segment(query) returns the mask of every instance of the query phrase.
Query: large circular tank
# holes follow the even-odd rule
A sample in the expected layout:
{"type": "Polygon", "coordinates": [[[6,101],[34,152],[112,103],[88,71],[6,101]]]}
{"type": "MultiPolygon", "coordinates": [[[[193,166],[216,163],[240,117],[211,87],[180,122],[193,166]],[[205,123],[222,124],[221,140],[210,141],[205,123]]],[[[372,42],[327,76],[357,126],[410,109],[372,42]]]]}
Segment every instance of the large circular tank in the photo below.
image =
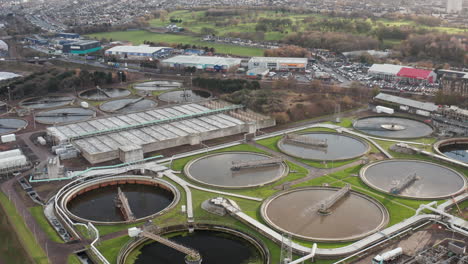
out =
{"type": "Polygon", "coordinates": [[[71,104],[74,100],[74,98],[66,96],[46,96],[42,97],[38,97],[30,98],[24,100],[19,103],[20,106],[24,108],[37,109],[43,109],[59,107],[71,104]]]}
{"type": "Polygon", "coordinates": [[[35,121],[40,123],[47,124],[57,124],[73,122],[79,121],[83,121],[92,118],[97,114],[93,110],[76,107],[72,107],[70,108],[63,108],[45,111],[40,112],[35,115],[35,121]]]}
{"type": "Polygon", "coordinates": [[[466,180],[464,176],[456,171],[447,167],[434,163],[417,160],[397,160],[389,160],[372,163],[362,168],[360,172],[361,179],[369,186],[380,191],[399,196],[418,199],[440,199],[447,198],[465,189],[466,184],[466,180]]]}
{"type": "Polygon", "coordinates": [[[287,165],[283,162],[256,167],[248,167],[237,169],[233,167],[233,162],[246,161],[265,160],[273,158],[263,154],[251,152],[223,152],[204,156],[191,161],[185,166],[184,171],[189,178],[204,184],[218,187],[231,188],[241,188],[257,186],[267,184],[277,180],[287,173],[287,165]]]}
{"type": "Polygon", "coordinates": [[[429,125],[423,122],[412,119],[402,117],[384,116],[372,116],[370,117],[365,117],[357,120],[353,123],[354,128],[364,133],[375,136],[391,138],[416,138],[428,136],[433,133],[433,128],[429,125]]]}
{"type": "Polygon", "coordinates": [[[166,211],[172,207],[178,202],[179,196],[177,189],[171,184],[165,181],[148,177],[127,175],[121,176],[108,177],[95,180],[79,185],[62,196],[63,207],[68,215],[75,220],[82,222],[92,222],[100,224],[112,224],[125,222],[124,212],[116,206],[116,197],[118,197],[118,189],[119,187],[128,200],[128,203],[136,219],[131,222],[153,217],[166,211]]]}
{"type": "Polygon", "coordinates": [[[166,81],[161,80],[157,81],[153,81],[140,83],[134,85],[135,90],[150,91],[161,91],[166,90],[177,89],[182,87],[182,82],[174,81],[166,81]]]}
{"type": "Polygon", "coordinates": [[[26,120],[14,118],[0,118],[0,134],[7,134],[16,132],[27,127],[28,123],[26,120]]]}
{"type": "Polygon", "coordinates": [[[281,151],[291,156],[312,160],[329,161],[334,161],[352,159],[363,155],[370,150],[369,144],[365,141],[353,136],[342,134],[326,132],[307,132],[309,133],[294,134],[300,138],[296,139],[289,139],[287,134],[278,142],[278,146],[281,151]],[[309,144],[306,140],[310,140],[309,144]]]}
{"type": "Polygon", "coordinates": [[[381,229],[387,225],[389,216],[385,207],[377,201],[372,198],[358,192],[352,191],[332,206],[329,214],[322,214],[318,210],[322,201],[334,195],[339,189],[328,187],[309,187],[292,189],[278,193],[268,199],[262,204],[261,213],[264,220],[275,229],[282,233],[288,233],[298,238],[308,240],[328,242],[339,242],[356,240],[369,235],[381,229]]]}
{"type": "MultiPolygon", "coordinates": [[[[253,241],[244,236],[240,237],[235,235],[230,232],[215,230],[197,230],[192,233],[185,232],[171,233],[166,234],[173,241],[177,243],[196,250],[199,252],[202,258],[202,264],[230,264],[253,263],[266,263],[253,241]]],[[[136,258],[134,264],[153,264],[158,263],[163,264],[181,264],[185,263],[184,259],[186,255],[176,250],[156,242],[149,241],[139,248],[140,252],[136,258]]]]}
{"type": "Polygon", "coordinates": [[[159,95],[158,99],[165,102],[177,103],[196,102],[202,101],[207,99],[211,97],[211,93],[203,90],[176,90],[178,91],[173,91],[162,93],[164,94],[159,95]]]}
{"type": "Polygon", "coordinates": [[[79,94],[79,97],[84,98],[82,99],[97,101],[107,100],[115,98],[125,97],[131,94],[130,90],[119,88],[102,88],[98,89],[91,89],[84,91],[79,94]]]}
{"type": "Polygon", "coordinates": [[[450,138],[452,139],[448,139],[440,141],[435,144],[434,145],[434,149],[438,154],[466,163],[468,163],[468,138],[450,138]]]}
{"type": "Polygon", "coordinates": [[[156,102],[152,100],[140,98],[127,98],[125,99],[119,99],[106,102],[100,105],[100,109],[106,112],[116,113],[123,114],[133,112],[141,111],[152,108],[157,106],[156,102]]]}

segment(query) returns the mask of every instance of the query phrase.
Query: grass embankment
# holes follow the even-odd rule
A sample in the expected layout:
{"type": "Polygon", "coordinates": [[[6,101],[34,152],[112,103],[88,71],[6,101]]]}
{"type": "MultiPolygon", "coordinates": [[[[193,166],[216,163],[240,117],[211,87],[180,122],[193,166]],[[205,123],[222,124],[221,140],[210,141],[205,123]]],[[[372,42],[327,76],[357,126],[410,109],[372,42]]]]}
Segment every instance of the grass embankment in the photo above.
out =
{"type": "Polygon", "coordinates": [[[200,37],[188,36],[189,35],[167,34],[154,33],[142,30],[136,31],[124,31],[108,32],[89,34],[88,37],[100,39],[104,38],[108,39],[124,41],[129,41],[136,45],[143,44],[144,41],[161,42],[179,44],[186,44],[195,45],[203,47],[212,47],[216,49],[216,53],[228,54],[242,56],[263,56],[263,49],[250,47],[246,47],[215,43],[202,41],[200,37]]]}
{"type": "Polygon", "coordinates": [[[37,206],[35,207],[29,208],[29,210],[31,214],[35,218],[36,222],[40,225],[43,230],[52,241],[59,243],[64,243],[63,241],[57,233],[52,227],[49,223],[44,214],[43,207],[41,206],[37,206]]]}
{"type": "Polygon", "coordinates": [[[71,255],[69,255],[67,260],[67,264],[80,264],[82,263],[77,256],[78,255],[73,254],[71,255]]]}
{"type": "Polygon", "coordinates": [[[43,249],[37,242],[34,236],[27,226],[22,217],[18,212],[15,207],[8,199],[6,195],[0,192],[0,201],[1,205],[6,213],[10,223],[14,230],[18,236],[21,243],[26,251],[34,262],[38,264],[45,264],[50,263],[43,249]]]}

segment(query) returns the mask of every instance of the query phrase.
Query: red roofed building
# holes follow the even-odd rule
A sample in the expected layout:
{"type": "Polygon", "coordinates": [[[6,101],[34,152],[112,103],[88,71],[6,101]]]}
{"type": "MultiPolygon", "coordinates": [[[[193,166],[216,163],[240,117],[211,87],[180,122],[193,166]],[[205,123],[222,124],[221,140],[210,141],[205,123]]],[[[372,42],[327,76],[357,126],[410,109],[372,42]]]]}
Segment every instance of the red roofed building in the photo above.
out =
{"type": "Polygon", "coordinates": [[[426,82],[433,83],[436,79],[437,76],[435,72],[427,70],[411,68],[407,67],[402,67],[398,73],[397,72],[397,77],[408,80],[410,82],[426,82]]]}

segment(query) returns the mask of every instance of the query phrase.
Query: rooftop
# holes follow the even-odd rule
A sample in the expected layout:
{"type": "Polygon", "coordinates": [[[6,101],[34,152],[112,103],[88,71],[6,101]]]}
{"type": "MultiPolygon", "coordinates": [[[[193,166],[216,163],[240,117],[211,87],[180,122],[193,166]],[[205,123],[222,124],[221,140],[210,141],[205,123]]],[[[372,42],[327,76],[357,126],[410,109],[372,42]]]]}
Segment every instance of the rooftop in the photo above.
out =
{"type": "Polygon", "coordinates": [[[437,110],[438,106],[433,103],[426,102],[422,102],[414,100],[396,96],[391,95],[382,93],[379,93],[378,95],[373,98],[379,100],[380,100],[388,102],[395,103],[399,105],[403,105],[418,109],[424,110],[426,111],[433,112],[437,110]]]}
{"type": "Polygon", "coordinates": [[[397,76],[410,78],[419,79],[427,79],[430,75],[433,72],[429,70],[417,69],[413,68],[403,67],[397,74],[397,76]]]}
{"type": "Polygon", "coordinates": [[[253,62],[271,62],[290,63],[300,63],[307,64],[308,60],[307,58],[287,57],[252,57],[250,61],[253,62]]]}
{"type": "Polygon", "coordinates": [[[151,47],[147,45],[131,46],[125,45],[121,45],[123,46],[116,46],[111,48],[105,51],[116,52],[135,53],[147,53],[151,54],[159,51],[162,49],[169,49],[169,47],[151,47]]]}
{"type": "Polygon", "coordinates": [[[368,72],[381,73],[395,75],[404,67],[400,65],[386,64],[374,64],[369,68],[368,72]]]}

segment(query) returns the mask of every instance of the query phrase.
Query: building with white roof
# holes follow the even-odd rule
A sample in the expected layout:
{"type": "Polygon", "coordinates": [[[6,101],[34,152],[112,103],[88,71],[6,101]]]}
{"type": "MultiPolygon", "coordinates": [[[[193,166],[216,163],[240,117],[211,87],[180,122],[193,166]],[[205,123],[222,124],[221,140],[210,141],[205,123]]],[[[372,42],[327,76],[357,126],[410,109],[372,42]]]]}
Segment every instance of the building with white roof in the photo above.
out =
{"type": "Polygon", "coordinates": [[[374,64],[369,68],[368,73],[371,77],[372,76],[380,78],[380,79],[389,80],[393,79],[403,67],[403,66],[399,65],[387,64],[374,64]]]}
{"type": "Polygon", "coordinates": [[[162,58],[167,56],[171,54],[173,49],[168,47],[151,47],[147,45],[131,46],[125,45],[120,46],[116,46],[109,49],[105,51],[105,55],[110,56],[115,56],[123,58],[133,59],[137,59],[162,58]]]}
{"type": "Polygon", "coordinates": [[[285,71],[294,70],[305,70],[307,66],[308,60],[307,58],[299,58],[277,57],[252,57],[248,63],[248,69],[261,68],[267,68],[271,70],[285,71]]]}
{"type": "Polygon", "coordinates": [[[238,67],[241,63],[241,59],[239,58],[218,57],[214,56],[192,56],[180,55],[162,61],[163,65],[167,66],[171,68],[175,68],[179,69],[189,67],[194,67],[200,70],[215,71],[226,71],[232,68],[238,67]]]}

